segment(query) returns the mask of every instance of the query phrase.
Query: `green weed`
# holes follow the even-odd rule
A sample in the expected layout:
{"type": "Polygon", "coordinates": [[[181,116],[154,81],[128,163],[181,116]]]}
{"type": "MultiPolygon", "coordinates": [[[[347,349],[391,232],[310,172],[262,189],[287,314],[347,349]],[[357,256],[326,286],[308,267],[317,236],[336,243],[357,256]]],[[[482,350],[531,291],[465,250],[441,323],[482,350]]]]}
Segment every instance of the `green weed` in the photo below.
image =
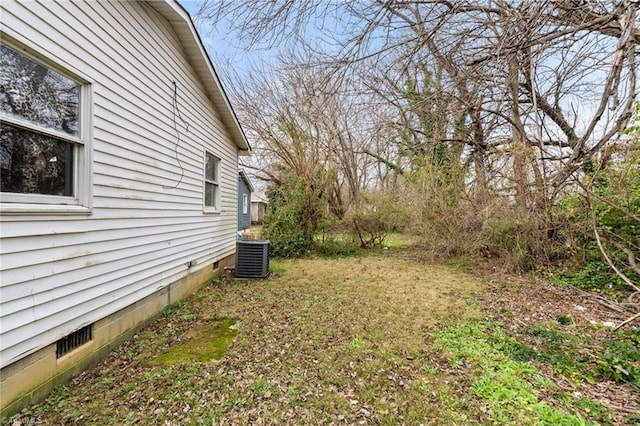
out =
{"type": "Polygon", "coordinates": [[[270,260],[269,265],[269,271],[270,275],[277,278],[281,277],[285,274],[286,270],[280,262],[274,260],[270,260]]]}
{"type": "Polygon", "coordinates": [[[255,398],[262,397],[266,395],[270,390],[271,388],[267,382],[263,380],[258,380],[252,384],[250,391],[252,397],[255,398]]]}
{"type": "Polygon", "coordinates": [[[640,388],[640,354],[637,343],[630,340],[607,340],[602,343],[602,353],[597,362],[597,370],[603,377],[617,381],[628,382],[640,388]]]}
{"type": "Polygon", "coordinates": [[[465,322],[459,325],[448,328],[437,334],[435,342],[450,351],[451,361],[456,365],[460,361],[471,365],[475,378],[471,386],[472,391],[484,400],[487,406],[487,410],[493,422],[500,424],[542,424],[565,425],[585,425],[586,421],[578,414],[573,414],[551,406],[538,399],[536,391],[530,381],[537,382],[541,380],[536,368],[527,362],[513,360],[504,349],[516,347],[512,340],[493,324],[480,322],[474,323],[465,322]]]}
{"type": "Polygon", "coordinates": [[[560,324],[564,325],[568,325],[573,324],[573,320],[570,316],[566,315],[560,315],[556,316],[556,321],[560,324]]]}
{"type": "Polygon", "coordinates": [[[353,351],[362,348],[364,345],[364,340],[359,337],[355,336],[346,346],[346,348],[351,351],[353,351]]]}
{"type": "Polygon", "coordinates": [[[161,317],[165,318],[173,315],[177,316],[180,320],[189,321],[195,318],[195,316],[189,309],[185,300],[181,300],[166,308],[162,312],[161,317]]]}
{"type": "Polygon", "coordinates": [[[605,406],[588,398],[580,398],[575,401],[576,407],[585,412],[588,416],[594,420],[599,422],[603,425],[609,425],[613,424],[612,415],[609,409],[605,406]]]}
{"type": "Polygon", "coordinates": [[[625,288],[625,283],[611,271],[611,268],[602,260],[595,260],[587,263],[579,269],[575,271],[565,272],[559,272],[552,276],[551,280],[555,285],[562,286],[572,286],[587,290],[607,291],[625,288]]]}

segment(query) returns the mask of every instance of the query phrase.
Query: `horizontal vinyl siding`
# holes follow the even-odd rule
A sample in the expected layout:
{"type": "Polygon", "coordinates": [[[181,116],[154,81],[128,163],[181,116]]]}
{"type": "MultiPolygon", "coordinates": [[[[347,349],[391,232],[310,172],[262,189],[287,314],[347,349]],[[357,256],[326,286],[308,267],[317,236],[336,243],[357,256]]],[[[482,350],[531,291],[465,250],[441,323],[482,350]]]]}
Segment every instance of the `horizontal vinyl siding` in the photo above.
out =
{"type": "Polygon", "coordinates": [[[243,178],[239,178],[238,181],[238,199],[237,197],[238,230],[245,229],[249,228],[251,224],[251,193],[249,187],[243,178]],[[247,210],[247,214],[243,213],[243,197],[246,193],[248,199],[247,210]]]}
{"type": "Polygon", "coordinates": [[[92,139],[93,213],[89,216],[8,216],[2,218],[1,263],[0,281],[1,365],[6,365],[82,327],[121,309],[186,275],[188,261],[196,260],[200,266],[226,257],[235,250],[237,186],[237,149],[205,93],[169,24],[142,2],[2,2],[2,29],[63,68],[83,76],[92,82],[92,139]],[[221,178],[221,212],[205,215],[202,207],[204,152],[209,151],[222,159],[221,178]],[[188,129],[172,109],[174,80],[177,84],[179,114],[188,124],[188,129]],[[180,131],[179,142],[173,125],[180,131]]]}

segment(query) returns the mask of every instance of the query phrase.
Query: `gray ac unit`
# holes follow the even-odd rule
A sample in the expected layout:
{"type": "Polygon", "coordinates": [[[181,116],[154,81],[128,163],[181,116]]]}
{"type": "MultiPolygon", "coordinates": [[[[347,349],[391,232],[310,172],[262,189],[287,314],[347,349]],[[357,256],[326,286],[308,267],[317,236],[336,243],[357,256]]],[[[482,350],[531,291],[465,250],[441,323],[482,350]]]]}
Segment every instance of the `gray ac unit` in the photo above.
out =
{"type": "Polygon", "coordinates": [[[269,260],[268,256],[269,240],[241,240],[237,242],[235,270],[235,276],[238,278],[264,278],[268,276],[269,270],[269,260]]]}

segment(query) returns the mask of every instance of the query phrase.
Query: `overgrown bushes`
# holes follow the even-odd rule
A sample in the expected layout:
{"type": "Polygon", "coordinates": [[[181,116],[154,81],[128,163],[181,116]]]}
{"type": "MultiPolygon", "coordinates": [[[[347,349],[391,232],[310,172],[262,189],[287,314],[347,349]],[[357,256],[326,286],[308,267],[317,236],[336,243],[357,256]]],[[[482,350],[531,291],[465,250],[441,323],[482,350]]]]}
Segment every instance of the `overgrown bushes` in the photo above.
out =
{"type": "Polygon", "coordinates": [[[404,229],[403,211],[396,202],[394,194],[388,195],[381,193],[362,193],[360,206],[352,212],[341,218],[331,214],[322,191],[318,191],[318,186],[306,185],[301,181],[292,177],[273,187],[268,192],[269,206],[262,230],[262,237],[270,240],[271,255],[275,257],[299,257],[312,250],[326,256],[347,256],[359,253],[359,249],[369,249],[383,246],[388,233],[404,229]]]}
{"type": "Polygon", "coordinates": [[[345,229],[351,236],[352,240],[362,248],[372,248],[384,246],[387,235],[391,232],[397,232],[405,230],[407,214],[398,201],[396,193],[386,193],[372,191],[362,195],[359,209],[346,217],[344,221],[345,229]]]}
{"type": "Polygon", "coordinates": [[[301,256],[306,253],[312,243],[315,230],[313,223],[319,213],[313,210],[313,203],[301,182],[291,181],[276,188],[271,188],[268,194],[270,203],[264,221],[262,232],[263,237],[270,240],[270,252],[272,256],[285,258],[301,256]]]}
{"type": "Polygon", "coordinates": [[[481,191],[467,186],[464,178],[469,172],[463,168],[429,163],[419,165],[398,179],[396,189],[376,192],[361,192],[357,205],[351,207],[343,217],[337,217],[328,204],[320,185],[304,183],[291,177],[270,191],[270,205],[263,229],[264,236],[271,240],[272,254],[279,257],[300,256],[313,249],[326,256],[354,255],[359,250],[383,246],[389,232],[407,232],[417,235],[425,249],[440,258],[465,257],[473,259],[488,258],[507,270],[527,271],[561,267],[565,273],[555,275],[557,281],[588,289],[623,288],[624,284],[603,258],[594,233],[594,222],[601,243],[610,258],[632,281],[639,282],[640,276],[633,268],[640,246],[640,143],[636,138],[635,143],[625,143],[626,151],[614,147],[583,170],[575,184],[550,205],[548,201],[532,203],[532,210],[518,208],[509,196],[485,189],[481,191]]]}
{"type": "Polygon", "coordinates": [[[598,241],[607,256],[620,272],[633,282],[640,283],[640,274],[634,264],[640,254],[640,142],[636,139],[635,144],[628,145],[626,151],[616,153],[623,161],[604,158],[596,165],[592,164],[580,181],[580,188],[574,193],[563,200],[557,211],[557,219],[567,224],[564,231],[573,256],[567,258],[563,264],[563,272],[556,278],[557,282],[569,284],[588,289],[598,289],[623,288],[627,286],[619,275],[615,273],[605,258],[599,246],[598,241]]]}

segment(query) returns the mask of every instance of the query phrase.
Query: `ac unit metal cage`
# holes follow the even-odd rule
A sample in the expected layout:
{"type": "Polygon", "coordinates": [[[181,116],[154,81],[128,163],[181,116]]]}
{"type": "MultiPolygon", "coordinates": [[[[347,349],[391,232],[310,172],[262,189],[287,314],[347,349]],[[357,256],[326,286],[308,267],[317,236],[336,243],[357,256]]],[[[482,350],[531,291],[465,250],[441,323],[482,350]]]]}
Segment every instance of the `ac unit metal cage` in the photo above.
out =
{"type": "Polygon", "coordinates": [[[235,270],[235,276],[238,278],[267,278],[269,271],[269,260],[268,256],[269,240],[242,240],[237,242],[235,270]]]}

